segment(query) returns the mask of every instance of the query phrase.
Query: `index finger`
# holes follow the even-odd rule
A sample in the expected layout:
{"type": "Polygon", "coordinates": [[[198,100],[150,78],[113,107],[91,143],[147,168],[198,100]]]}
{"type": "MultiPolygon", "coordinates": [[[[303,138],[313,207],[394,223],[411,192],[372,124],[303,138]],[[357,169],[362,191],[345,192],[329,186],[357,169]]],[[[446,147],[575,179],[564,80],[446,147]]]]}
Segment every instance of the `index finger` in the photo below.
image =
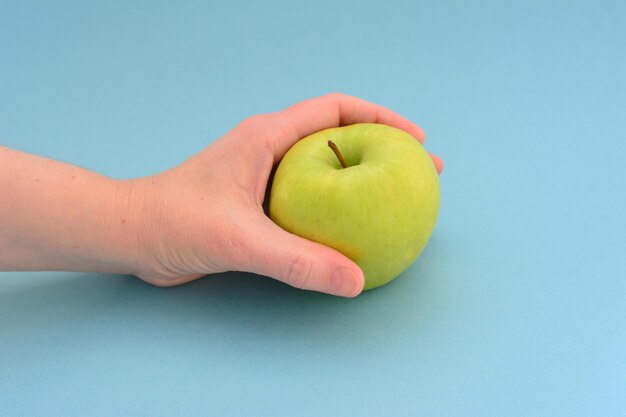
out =
{"type": "Polygon", "coordinates": [[[421,128],[407,119],[394,112],[379,105],[354,97],[337,93],[332,93],[323,96],[306,100],[274,114],[280,121],[283,132],[287,132],[287,137],[276,138],[274,145],[276,159],[279,160],[298,140],[323,129],[343,126],[358,123],[380,123],[403,130],[415,137],[421,143],[425,142],[425,134],[421,128]]]}

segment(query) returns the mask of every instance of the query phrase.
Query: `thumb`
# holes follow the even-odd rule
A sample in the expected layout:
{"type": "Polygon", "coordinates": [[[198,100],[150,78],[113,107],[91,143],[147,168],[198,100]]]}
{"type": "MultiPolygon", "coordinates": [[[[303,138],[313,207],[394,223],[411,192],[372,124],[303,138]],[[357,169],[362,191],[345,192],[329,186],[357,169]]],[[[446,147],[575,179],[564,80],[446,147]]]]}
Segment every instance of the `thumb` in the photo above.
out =
{"type": "Polygon", "coordinates": [[[250,230],[254,230],[247,245],[247,255],[242,266],[243,270],[269,276],[298,288],[317,291],[347,297],[354,297],[362,291],[364,284],[364,276],[358,265],[336,250],[318,243],[297,236],[282,229],[263,215],[258,219],[250,230]]]}

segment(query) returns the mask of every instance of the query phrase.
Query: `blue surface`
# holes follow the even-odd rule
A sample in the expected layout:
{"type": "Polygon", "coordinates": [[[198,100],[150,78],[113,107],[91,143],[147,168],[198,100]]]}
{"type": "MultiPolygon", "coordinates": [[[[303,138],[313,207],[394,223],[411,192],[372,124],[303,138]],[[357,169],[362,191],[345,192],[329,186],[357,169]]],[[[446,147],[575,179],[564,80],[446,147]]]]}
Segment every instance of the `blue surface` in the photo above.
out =
{"type": "Polygon", "coordinates": [[[117,178],[147,175],[170,167],[198,151],[249,115],[276,110],[298,101],[330,91],[341,91],[383,104],[421,124],[427,132],[429,149],[443,156],[447,165],[442,179],[442,209],[435,235],[420,259],[403,276],[387,286],[350,300],[299,291],[263,277],[236,273],[218,275],[176,289],[158,289],[126,276],[59,273],[0,273],[0,415],[9,416],[475,416],[626,416],[626,6],[620,1],[557,2],[317,2],[283,3],[139,2],[3,2],[0,9],[0,141],[5,145],[78,164],[117,178]]]}

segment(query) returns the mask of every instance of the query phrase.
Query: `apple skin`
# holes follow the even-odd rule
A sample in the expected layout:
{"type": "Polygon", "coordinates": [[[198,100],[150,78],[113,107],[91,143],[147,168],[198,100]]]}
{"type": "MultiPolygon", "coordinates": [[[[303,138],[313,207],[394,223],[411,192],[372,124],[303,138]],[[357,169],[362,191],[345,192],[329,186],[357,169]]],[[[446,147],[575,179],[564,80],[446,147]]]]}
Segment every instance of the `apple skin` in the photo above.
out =
{"type": "Polygon", "coordinates": [[[270,218],[286,231],[336,249],[358,264],[364,272],[366,290],[381,286],[391,281],[408,268],[424,249],[434,229],[439,210],[440,192],[438,173],[429,155],[415,138],[401,130],[380,124],[363,123],[319,131],[297,142],[286,154],[277,168],[271,189],[269,210],[270,218]],[[328,144],[329,139],[333,141],[343,155],[348,167],[344,169],[328,144]]]}

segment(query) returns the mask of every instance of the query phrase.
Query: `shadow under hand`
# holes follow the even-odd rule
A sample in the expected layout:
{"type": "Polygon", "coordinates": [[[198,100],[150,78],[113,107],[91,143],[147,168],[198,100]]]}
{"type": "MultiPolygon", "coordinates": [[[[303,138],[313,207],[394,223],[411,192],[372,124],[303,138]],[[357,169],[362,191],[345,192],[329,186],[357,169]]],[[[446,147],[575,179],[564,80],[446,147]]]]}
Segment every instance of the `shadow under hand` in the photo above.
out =
{"type": "Polygon", "coordinates": [[[414,318],[406,321],[406,314],[414,315],[421,288],[429,283],[422,277],[406,277],[374,291],[366,292],[353,299],[349,299],[296,289],[266,277],[246,273],[231,272],[209,276],[179,287],[158,288],[130,276],[99,274],[53,273],[27,274],[18,285],[0,288],[0,326],[3,330],[3,341],[10,350],[51,341],[70,343],[75,347],[86,345],[116,347],[115,342],[156,349],[174,345],[186,350],[193,349],[198,353],[220,348],[252,355],[259,350],[271,355],[279,348],[313,353],[319,351],[343,351],[345,356],[356,350],[375,353],[393,337],[416,331],[414,318]]]}
{"type": "Polygon", "coordinates": [[[110,328],[116,327],[118,332],[134,329],[138,334],[154,331],[165,333],[190,331],[196,334],[219,333],[240,334],[246,337],[263,337],[298,338],[328,331],[343,334],[348,327],[354,327],[360,316],[353,316],[367,300],[370,294],[365,294],[356,299],[344,299],[323,294],[299,290],[265,277],[244,273],[234,272],[212,275],[182,286],[169,288],[158,288],[130,276],[65,273],[24,274],[24,281],[13,287],[0,289],[1,322],[4,334],[19,339],[48,334],[81,333],[100,327],[110,328]]]}

